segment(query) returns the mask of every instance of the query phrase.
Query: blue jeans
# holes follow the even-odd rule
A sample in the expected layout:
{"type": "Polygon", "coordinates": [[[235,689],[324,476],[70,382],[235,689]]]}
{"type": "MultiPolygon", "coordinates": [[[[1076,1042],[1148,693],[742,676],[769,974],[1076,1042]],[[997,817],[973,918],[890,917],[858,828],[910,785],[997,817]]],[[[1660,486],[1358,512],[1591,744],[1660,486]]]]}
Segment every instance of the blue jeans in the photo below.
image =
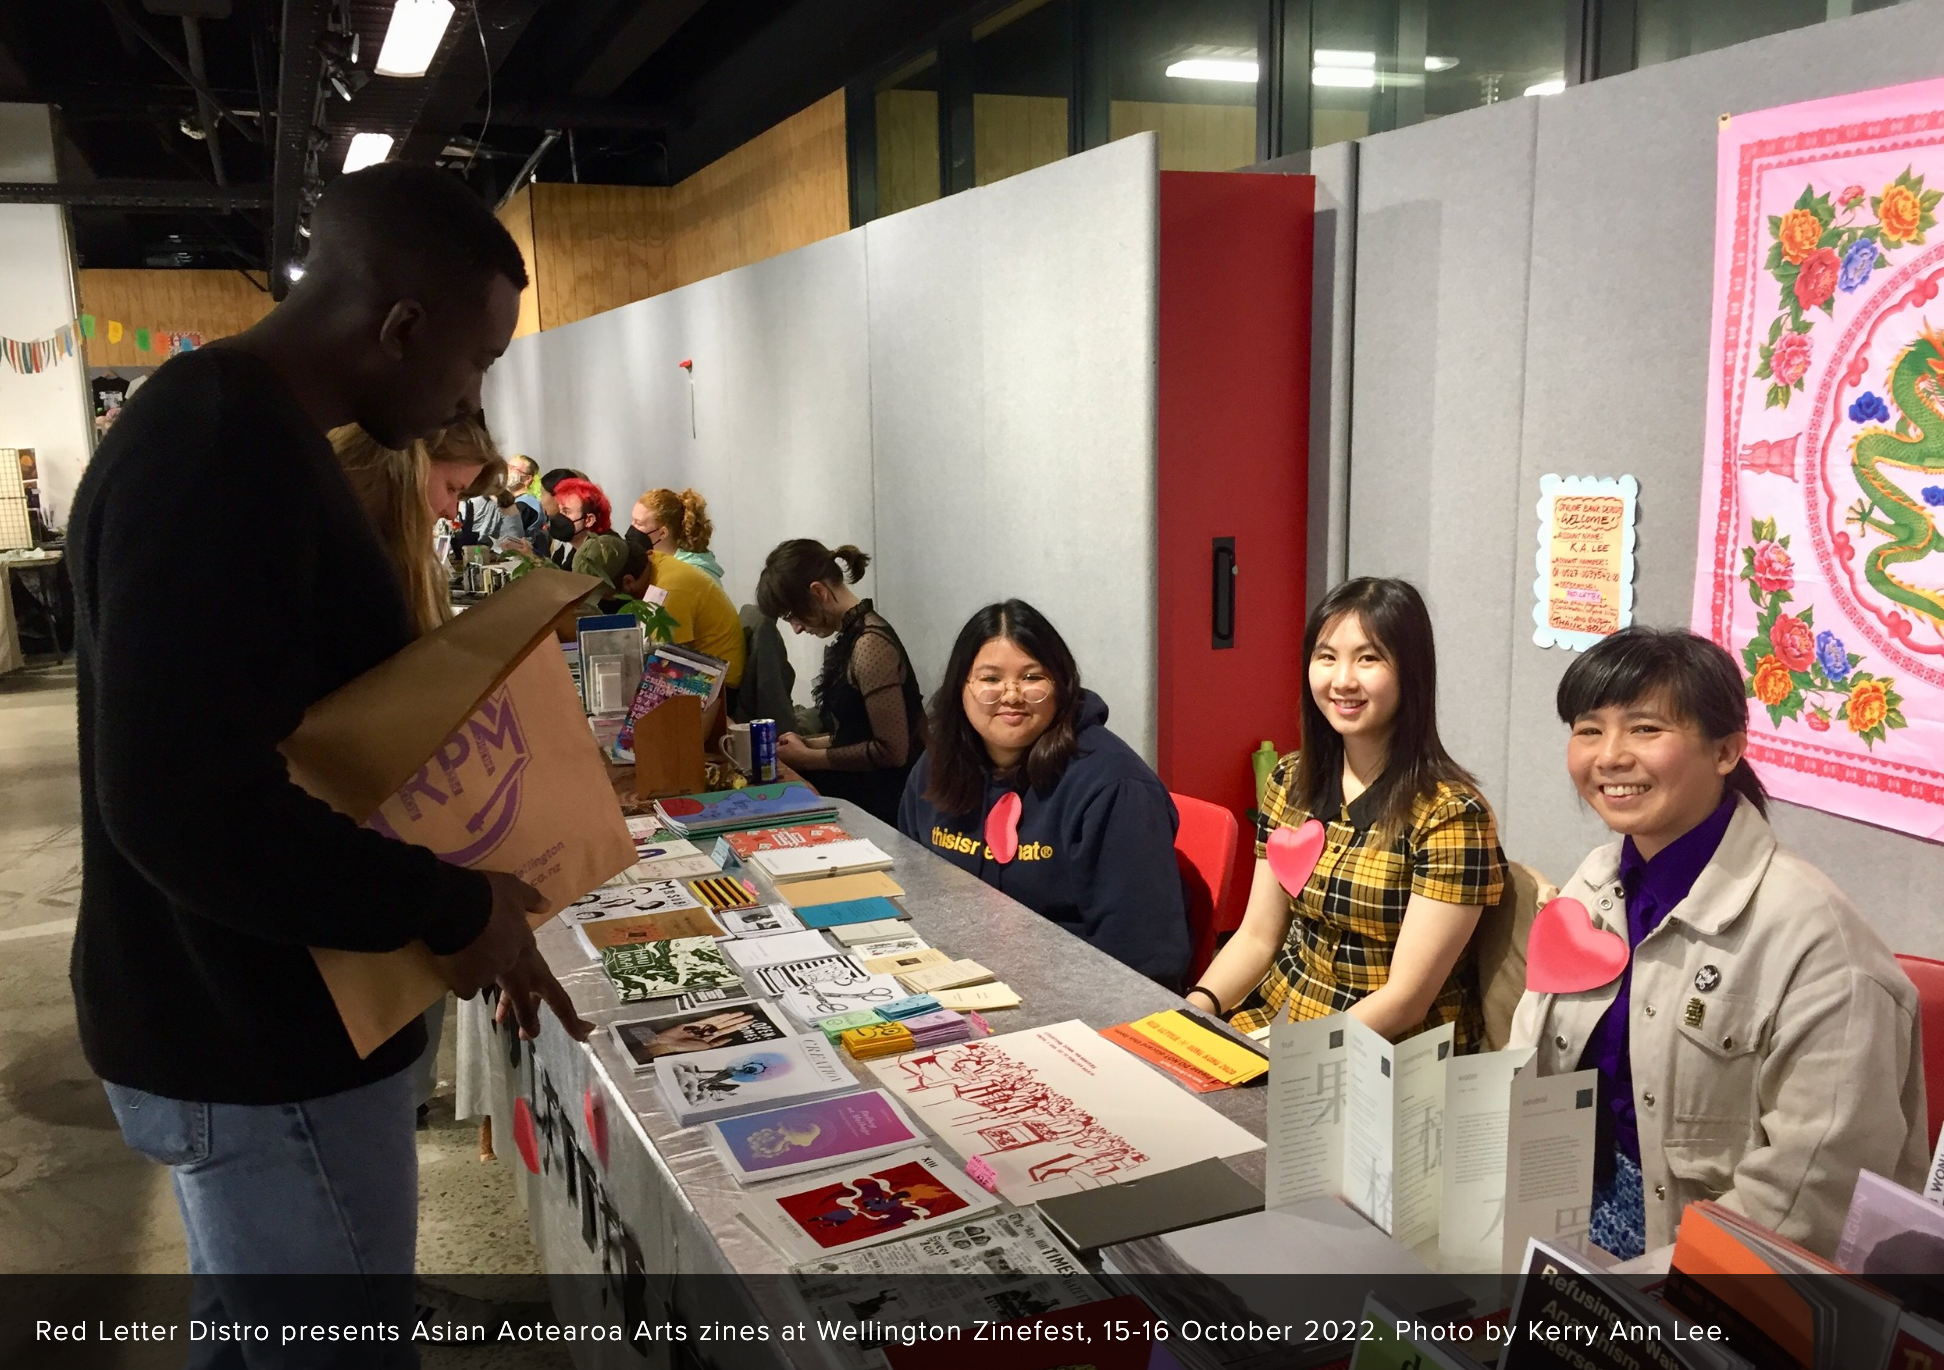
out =
{"type": "Polygon", "coordinates": [[[191,1344],[190,1367],[322,1367],[417,1366],[411,1341],[418,1194],[413,1071],[409,1068],[376,1083],[320,1099],[261,1106],[183,1102],[109,1083],[105,1089],[128,1146],[169,1168],[184,1223],[195,1290],[193,1317],[210,1322],[269,1325],[270,1341],[191,1344]],[[403,1340],[280,1345],[279,1334],[283,1324],[398,1325],[403,1340]]]}

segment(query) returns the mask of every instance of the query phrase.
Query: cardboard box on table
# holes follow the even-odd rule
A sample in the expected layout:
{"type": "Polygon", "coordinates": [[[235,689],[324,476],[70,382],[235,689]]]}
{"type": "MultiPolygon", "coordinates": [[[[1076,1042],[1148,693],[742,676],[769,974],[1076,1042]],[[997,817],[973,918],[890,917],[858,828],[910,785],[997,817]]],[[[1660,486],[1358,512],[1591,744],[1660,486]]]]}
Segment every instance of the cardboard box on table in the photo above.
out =
{"type": "MultiPolygon", "coordinates": [[[[634,864],[635,849],[551,626],[561,611],[597,585],[591,577],[537,569],[315,704],[281,748],[294,783],[347,816],[391,837],[426,847],[454,865],[512,873],[539,889],[547,903],[529,919],[537,927],[564,905],[634,864]]],[[[432,953],[421,941],[395,951],[375,954],[314,947],[312,953],[357,1051],[365,1057],[447,992],[432,953]]]]}

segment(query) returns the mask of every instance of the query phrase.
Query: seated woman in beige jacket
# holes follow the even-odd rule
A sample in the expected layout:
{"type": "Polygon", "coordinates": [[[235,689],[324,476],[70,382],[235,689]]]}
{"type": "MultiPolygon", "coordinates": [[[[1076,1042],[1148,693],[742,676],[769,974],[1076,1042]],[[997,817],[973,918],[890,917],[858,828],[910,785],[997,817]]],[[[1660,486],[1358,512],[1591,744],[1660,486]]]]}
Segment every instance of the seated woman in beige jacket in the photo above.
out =
{"type": "Polygon", "coordinates": [[[1917,1188],[1926,1169],[1926,1115],[1914,988],[1871,926],[1822,873],[1776,844],[1761,784],[1745,759],[1746,699],[1740,669],[1724,649],[1691,633],[1633,628],[1609,637],[1572,663],[1557,690],[1558,713],[1571,728],[1567,767],[1582,797],[1621,840],[1593,852],[1560,891],[1583,904],[1594,926],[1625,940],[1632,957],[1618,976],[1576,993],[1525,994],[1514,1019],[1512,1043],[1534,1046],[1542,1074],[1598,1068],[1600,1122],[1591,1239],[1622,1258],[1670,1244],[1687,1203],[1710,1198],[1826,1256],[1837,1244],[1857,1173],[1865,1168],[1917,1188]]]}

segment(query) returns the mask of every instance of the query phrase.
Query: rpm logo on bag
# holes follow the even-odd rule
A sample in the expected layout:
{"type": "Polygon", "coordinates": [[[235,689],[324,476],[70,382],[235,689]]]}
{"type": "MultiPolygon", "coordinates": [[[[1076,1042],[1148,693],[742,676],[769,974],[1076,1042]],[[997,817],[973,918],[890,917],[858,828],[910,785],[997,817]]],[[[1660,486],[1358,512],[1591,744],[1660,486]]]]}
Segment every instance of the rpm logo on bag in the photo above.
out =
{"type": "Polygon", "coordinates": [[[369,825],[388,837],[427,847],[442,859],[455,865],[472,866],[498,848],[515,826],[521,810],[524,774],[533,759],[508,687],[490,695],[461,727],[452,733],[423,768],[382,806],[369,825]]]}

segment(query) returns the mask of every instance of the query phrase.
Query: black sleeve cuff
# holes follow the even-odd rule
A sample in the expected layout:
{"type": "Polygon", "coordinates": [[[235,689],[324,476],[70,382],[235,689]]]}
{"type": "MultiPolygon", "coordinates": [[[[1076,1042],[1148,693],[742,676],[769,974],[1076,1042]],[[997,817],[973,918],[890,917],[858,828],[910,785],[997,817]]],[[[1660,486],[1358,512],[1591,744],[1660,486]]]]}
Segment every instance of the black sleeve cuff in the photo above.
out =
{"type": "Polygon", "coordinates": [[[483,873],[447,865],[443,870],[439,903],[427,916],[421,932],[422,938],[435,955],[453,955],[474,941],[484,929],[491,915],[492,901],[491,886],[483,873]]]}

